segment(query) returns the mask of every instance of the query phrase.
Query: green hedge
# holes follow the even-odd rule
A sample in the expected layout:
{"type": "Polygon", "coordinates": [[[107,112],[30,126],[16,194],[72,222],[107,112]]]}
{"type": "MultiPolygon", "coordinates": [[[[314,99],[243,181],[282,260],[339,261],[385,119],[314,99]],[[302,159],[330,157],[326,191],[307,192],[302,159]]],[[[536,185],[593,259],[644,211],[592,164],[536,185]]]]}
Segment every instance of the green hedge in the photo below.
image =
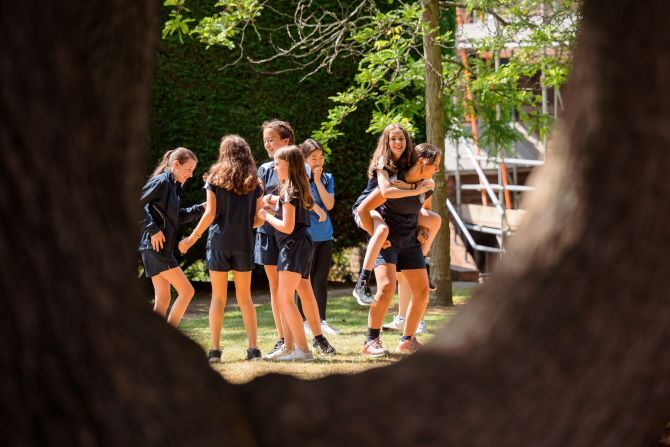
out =
{"type": "MultiPolygon", "coordinates": [[[[186,41],[182,44],[175,40],[159,41],[156,70],[152,93],[151,116],[151,166],[146,167],[147,175],[165,150],[179,146],[187,147],[195,151],[200,160],[195,177],[187,183],[182,202],[187,205],[204,200],[201,177],[217,156],[218,144],[223,135],[234,133],[241,135],[248,141],[259,164],[268,159],[262,146],[261,123],[266,120],[276,118],[287,120],[295,127],[298,142],[308,138],[325,118],[332,103],[328,97],[347,87],[355,72],[357,62],[352,60],[336,62],[331,73],[319,73],[299,83],[300,73],[271,74],[260,72],[269,68],[250,65],[243,61],[222,70],[224,65],[233,61],[239,55],[229,50],[213,47],[207,50],[204,45],[193,41],[186,41]]],[[[331,143],[332,153],[327,162],[326,170],[333,173],[336,184],[336,205],[331,214],[335,229],[335,249],[362,243],[362,234],[355,227],[350,213],[351,205],[365,185],[367,164],[378,136],[366,134],[371,110],[359,110],[343,125],[344,136],[331,143]]],[[[248,33],[246,54],[269,54],[266,42],[258,40],[253,33],[248,33]]],[[[196,16],[212,13],[213,0],[192,0],[188,5],[196,16]]],[[[202,241],[189,252],[186,265],[203,256],[202,241]]],[[[272,25],[276,18],[265,13],[258,24],[260,28],[272,25]]],[[[273,7],[290,11],[293,5],[288,1],[273,2],[273,7]]]]}

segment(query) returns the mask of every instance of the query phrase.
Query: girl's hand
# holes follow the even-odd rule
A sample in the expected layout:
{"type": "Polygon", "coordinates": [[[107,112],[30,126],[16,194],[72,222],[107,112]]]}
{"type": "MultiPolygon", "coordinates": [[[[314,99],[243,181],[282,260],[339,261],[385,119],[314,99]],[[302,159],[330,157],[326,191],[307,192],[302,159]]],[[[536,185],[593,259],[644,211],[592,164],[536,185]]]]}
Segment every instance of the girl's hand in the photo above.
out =
{"type": "Polygon", "coordinates": [[[391,185],[398,188],[402,189],[407,190],[413,189],[413,185],[411,185],[401,180],[395,180],[391,181],[391,185]]]}
{"type": "Polygon", "coordinates": [[[165,239],[163,232],[159,230],[158,232],[151,237],[151,244],[154,250],[158,251],[162,250],[164,245],[165,239]]]}
{"type": "Polygon", "coordinates": [[[384,241],[382,245],[382,249],[385,249],[391,247],[391,243],[388,239],[384,241]]]}
{"type": "Polygon", "coordinates": [[[193,245],[194,242],[191,237],[192,236],[188,236],[180,241],[178,245],[178,248],[181,254],[186,254],[189,248],[193,245]]]}
{"type": "Polygon", "coordinates": [[[420,183],[421,187],[425,189],[424,193],[425,192],[427,192],[429,190],[434,190],[435,188],[435,183],[433,179],[428,179],[426,180],[425,180],[420,183]]]}
{"type": "Polygon", "coordinates": [[[316,205],[313,208],[314,212],[317,214],[318,218],[318,222],[323,222],[326,220],[327,216],[326,212],[320,207],[316,205]]]}
{"type": "Polygon", "coordinates": [[[267,211],[264,209],[260,209],[257,214],[259,219],[265,221],[267,216],[267,211]]]}
{"type": "Polygon", "coordinates": [[[425,227],[420,226],[418,227],[417,240],[421,243],[423,243],[427,241],[429,237],[429,230],[425,227]]]}
{"type": "Polygon", "coordinates": [[[313,174],[314,182],[320,184],[321,182],[321,176],[323,172],[323,168],[320,166],[315,166],[312,170],[313,174]]]}

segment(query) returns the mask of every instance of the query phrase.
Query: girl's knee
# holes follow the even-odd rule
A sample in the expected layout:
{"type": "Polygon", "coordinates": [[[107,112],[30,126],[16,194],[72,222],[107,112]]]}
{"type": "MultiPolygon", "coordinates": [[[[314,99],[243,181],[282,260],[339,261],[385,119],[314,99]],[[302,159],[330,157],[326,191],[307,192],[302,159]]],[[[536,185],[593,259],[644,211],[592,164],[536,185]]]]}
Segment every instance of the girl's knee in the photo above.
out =
{"type": "Polygon", "coordinates": [[[375,227],[373,237],[375,236],[380,237],[387,237],[389,233],[389,227],[384,223],[380,224],[375,227]]]}
{"type": "Polygon", "coordinates": [[[190,283],[186,286],[184,286],[184,288],[180,291],[180,295],[182,298],[190,300],[194,296],[195,292],[195,291],[193,287],[190,283]]]}

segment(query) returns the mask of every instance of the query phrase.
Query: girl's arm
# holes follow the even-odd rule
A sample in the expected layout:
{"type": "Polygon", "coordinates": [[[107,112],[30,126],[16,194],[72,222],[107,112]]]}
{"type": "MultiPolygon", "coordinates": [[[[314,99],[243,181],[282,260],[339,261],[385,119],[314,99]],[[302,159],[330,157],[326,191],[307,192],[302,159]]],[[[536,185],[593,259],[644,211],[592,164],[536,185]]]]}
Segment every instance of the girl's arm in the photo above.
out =
{"type": "Polygon", "coordinates": [[[392,185],[389,179],[387,170],[382,169],[377,169],[377,177],[380,191],[383,197],[387,199],[392,198],[400,198],[414,196],[418,195],[427,191],[430,189],[425,181],[416,184],[416,188],[412,185],[413,189],[403,189],[392,185]]]}
{"type": "Polygon", "coordinates": [[[382,195],[380,189],[376,188],[373,192],[370,193],[358,207],[357,210],[358,215],[361,221],[361,225],[366,232],[368,232],[372,237],[374,230],[373,220],[370,213],[383,204],[386,200],[382,195]]]}
{"type": "Polygon", "coordinates": [[[327,217],[327,213],[319,206],[315,203],[314,202],[312,209],[317,215],[318,217],[318,222],[323,222],[325,221],[327,217]]]}
{"type": "Polygon", "coordinates": [[[216,196],[212,190],[206,190],[207,199],[204,211],[200,220],[190,235],[179,242],[178,247],[179,251],[183,254],[187,252],[190,247],[197,241],[212,223],[216,215],[216,196]]]}
{"type": "Polygon", "coordinates": [[[261,209],[258,213],[258,217],[264,220],[273,226],[277,230],[288,235],[293,232],[295,225],[295,207],[289,203],[283,203],[282,207],[283,215],[283,220],[276,217],[267,212],[265,209],[261,209]]]}
{"type": "Polygon", "coordinates": [[[157,176],[148,181],[143,188],[140,201],[143,209],[142,212],[144,216],[143,222],[144,224],[144,228],[152,237],[161,231],[159,224],[155,220],[149,209],[151,203],[159,199],[165,192],[168,184],[157,176]]]}
{"type": "MultiPolygon", "coordinates": [[[[333,192],[328,191],[321,181],[322,168],[320,167],[314,169],[314,183],[317,189],[320,198],[327,210],[331,210],[333,208],[335,201],[333,192]]],[[[331,177],[331,181],[329,184],[329,189],[333,189],[334,186],[331,177]]]]}
{"type": "Polygon", "coordinates": [[[257,198],[256,203],[256,209],[254,217],[253,228],[257,228],[262,225],[264,221],[259,216],[259,211],[263,209],[265,205],[263,199],[263,195],[261,195],[257,198]]]}

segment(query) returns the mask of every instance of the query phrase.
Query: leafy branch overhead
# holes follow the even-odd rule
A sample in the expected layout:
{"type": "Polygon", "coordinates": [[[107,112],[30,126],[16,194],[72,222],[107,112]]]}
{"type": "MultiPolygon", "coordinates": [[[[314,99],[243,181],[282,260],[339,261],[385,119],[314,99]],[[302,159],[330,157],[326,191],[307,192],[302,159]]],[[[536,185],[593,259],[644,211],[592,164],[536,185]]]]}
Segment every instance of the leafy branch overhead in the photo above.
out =
{"type": "MultiPolygon", "coordinates": [[[[269,0],[219,0],[215,5],[218,13],[197,19],[190,17],[185,0],[165,0],[171,14],[163,30],[164,39],[174,35],[196,39],[209,46],[220,45],[240,52],[237,61],[243,59],[273,72],[300,71],[304,79],[319,71],[329,71],[335,59],[348,59],[357,62],[358,71],[349,88],[330,98],[334,104],[314,137],[326,143],[339,137],[341,123],[362,104],[371,104],[373,109],[368,132],[379,133],[389,122],[401,122],[414,130],[412,123],[424,119],[424,72],[429,69],[423,55],[423,34],[428,32],[422,19],[423,5],[420,1],[343,1],[319,2],[298,0],[291,16],[274,8],[269,0]],[[267,43],[265,54],[244,54],[249,29],[253,29],[253,37],[267,43]],[[262,14],[272,14],[274,25],[261,27],[256,19],[262,14]]],[[[461,2],[440,1],[442,19],[436,41],[442,48],[442,68],[441,73],[447,134],[454,138],[464,135],[463,117],[468,109],[475,112],[482,128],[481,143],[495,149],[506,148],[521,136],[509,123],[514,117],[528,128],[544,136],[553,122],[541,110],[540,81],[547,87],[559,88],[567,81],[576,32],[579,25],[578,0],[465,0],[461,2]],[[455,28],[455,7],[463,8],[465,15],[479,24],[475,32],[455,28]],[[470,74],[472,100],[467,99],[465,84],[468,70],[470,74]],[[457,47],[467,49],[467,64],[457,57],[457,47]],[[496,68],[495,54],[501,55],[502,63],[496,68]]]]}

